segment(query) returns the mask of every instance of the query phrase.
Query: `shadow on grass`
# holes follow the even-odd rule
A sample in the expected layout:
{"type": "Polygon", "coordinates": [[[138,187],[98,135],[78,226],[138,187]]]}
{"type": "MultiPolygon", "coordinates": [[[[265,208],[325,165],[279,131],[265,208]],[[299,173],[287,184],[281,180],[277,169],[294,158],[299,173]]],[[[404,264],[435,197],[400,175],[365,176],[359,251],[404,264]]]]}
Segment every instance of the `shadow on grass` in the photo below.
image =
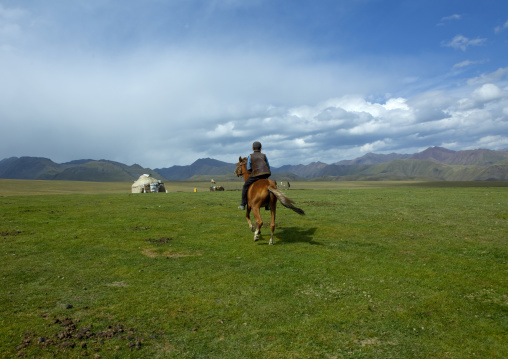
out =
{"type": "MultiPolygon", "coordinates": [[[[311,228],[303,229],[299,227],[287,227],[279,229],[276,228],[274,236],[274,244],[286,244],[304,242],[313,245],[324,245],[320,243],[313,240],[313,236],[317,228],[311,228]]],[[[266,241],[263,241],[262,245],[268,245],[269,233],[265,233],[265,237],[266,241]]]]}

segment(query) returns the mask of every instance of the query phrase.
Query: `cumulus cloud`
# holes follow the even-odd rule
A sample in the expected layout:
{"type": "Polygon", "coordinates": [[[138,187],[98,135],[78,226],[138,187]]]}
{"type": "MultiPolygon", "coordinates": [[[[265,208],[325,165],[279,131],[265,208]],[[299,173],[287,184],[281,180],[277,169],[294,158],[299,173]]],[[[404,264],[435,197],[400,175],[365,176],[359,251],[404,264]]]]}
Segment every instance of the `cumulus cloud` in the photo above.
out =
{"type": "MultiPolygon", "coordinates": [[[[97,78],[107,75],[99,69],[85,80],[74,73],[68,73],[57,79],[53,76],[52,89],[45,89],[47,78],[32,83],[35,88],[23,98],[11,98],[20,101],[15,111],[3,101],[0,112],[5,117],[18,120],[9,122],[4,129],[21,143],[29,141],[37,142],[39,151],[53,151],[52,156],[58,158],[54,151],[66,154],[81,146],[88,146],[89,157],[140,162],[147,166],[160,167],[174,163],[177,154],[181,164],[188,164],[200,157],[211,157],[227,161],[247,153],[252,140],[260,140],[267,152],[271,152],[273,165],[305,163],[320,161],[336,162],[351,154],[355,157],[373,151],[384,153],[417,150],[422,146],[449,144],[452,137],[457,138],[456,147],[489,144],[498,146],[504,139],[488,137],[488,133],[508,133],[506,91],[494,83],[476,84],[465,98],[438,91],[430,91],[409,98],[395,97],[382,102],[367,101],[363,96],[342,95],[313,105],[295,106],[267,105],[228,107],[222,96],[208,98],[209,92],[196,91],[191,99],[179,95],[177,89],[164,86],[165,81],[177,75],[170,72],[160,78],[164,71],[147,72],[133,78],[121,79],[120,75],[114,76],[100,88],[96,85],[97,78]],[[65,78],[78,79],[74,88],[65,82],[65,78]],[[151,153],[152,161],[146,160],[147,153],[151,153]],[[32,128],[27,137],[26,127],[32,128]],[[117,157],[105,154],[120,153],[117,157]]],[[[508,69],[500,69],[497,74],[486,74],[478,78],[498,78],[508,69]]],[[[7,149],[4,143],[1,148],[4,153],[7,149]]],[[[226,92],[226,96],[239,95],[226,92]]],[[[36,73],[28,73],[28,79],[36,73]]]]}
{"type": "Polygon", "coordinates": [[[500,135],[491,135],[480,138],[473,148],[497,148],[499,149],[508,148],[508,138],[500,135]]]}
{"type": "Polygon", "coordinates": [[[483,102],[487,102],[499,99],[499,98],[503,97],[503,93],[501,89],[497,86],[493,84],[485,84],[478,88],[473,91],[473,98],[479,101],[483,102]]]}
{"type": "Polygon", "coordinates": [[[390,139],[387,139],[383,140],[379,140],[372,143],[368,143],[360,147],[361,154],[362,153],[366,153],[375,152],[379,150],[381,150],[387,147],[387,144],[392,142],[392,140],[390,139]]]}
{"type": "MultiPolygon", "coordinates": [[[[253,126],[257,123],[263,125],[263,131],[257,132],[255,138],[262,141],[265,149],[285,147],[292,152],[294,158],[303,156],[300,150],[307,149],[305,158],[307,163],[338,155],[341,160],[345,153],[355,152],[361,154],[374,151],[385,153],[413,148],[417,150],[426,144],[445,145],[453,149],[460,149],[473,146],[497,148],[505,142],[506,136],[487,136],[486,133],[507,133],[508,125],[506,113],[506,91],[493,84],[486,84],[469,90],[469,96],[465,98],[438,91],[432,91],[410,98],[390,98],[384,103],[367,101],[362,97],[346,96],[326,101],[318,105],[295,108],[279,108],[275,116],[258,114],[255,121],[246,121],[253,126]],[[291,131],[284,130],[291,126],[291,131]],[[279,134],[274,138],[273,133],[279,134]],[[450,141],[451,137],[457,140],[450,141]]],[[[244,138],[224,138],[225,143],[241,143],[244,138]]],[[[241,126],[243,121],[236,121],[234,126],[241,126]]],[[[277,152],[286,161],[290,159],[277,152]]],[[[464,92],[463,88],[456,93],[464,92]]]]}
{"type": "Polygon", "coordinates": [[[480,46],[485,44],[486,40],[485,38],[480,38],[470,39],[462,35],[456,35],[451,41],[447,42],[442,42],[442,46],[446,47],[450,47],[455,49],[459,49],[463,51],[466,51],[468,47],[475,46],[480,46]]]}

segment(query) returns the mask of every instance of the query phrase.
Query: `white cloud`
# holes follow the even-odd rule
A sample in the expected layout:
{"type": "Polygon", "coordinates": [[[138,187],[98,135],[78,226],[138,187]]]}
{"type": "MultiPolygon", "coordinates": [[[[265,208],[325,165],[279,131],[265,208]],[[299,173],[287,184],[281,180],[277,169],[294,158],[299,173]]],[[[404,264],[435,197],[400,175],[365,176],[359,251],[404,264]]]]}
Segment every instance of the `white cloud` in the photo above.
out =
{"type": "Polygon", "coordinates": [[[446,110],[454,103],[455,99],[447,93],[443,91],[429,91],[417,95],[408,100],[408,104],[412,110],[416,122],[433,122],[447,117],[446,110]]]}
{"type": "Polygon", "coordinates": [[[447,22],[451,21],[460,20],[462,17],[462,15],[458,14],[454,14],[449,16],[443,17],[442,17],[440,22],[436,25],[439,26],[444,26],[447,22]]]}
{"type": "Polygon", "coordinates": [[[468,85],[473,86],[488,83],[501,82],[505,82],[508,78],[508,67],[503,67],[505,68],[500,68],[495,71],[487,73],[482,74],[479,76],[467,80],[468,85]]]}
{"type": "Polygon", "coordinates": [[[442,18],[441,21],[458,20],[460,20],[462,16],[459,14],[452,14],[454,15],[447,16],[442,18]]]}
{"type": "Polygon", "coordinates": [[[490,135],[480,138],[477,142],[475,148],[484,148],[501,150],[502,149],[508,148],[508,137],[499,135],[490,135]]]}
{"type": "Polygon", "coordinates": [[[502,90],[497,86],[493,84],[485,84],[482,86],[474,90],[472,95],[475,100],[482,102],[486,102],[495,100],[500,98],[504,95],[503,94],[502,90]]]}
{"type": "Polygon", "coordinates": [[[496,34],[498,34],[502,32],[503,31],[508,28],[508,19],[503,25],[497,26],[496,26],[494,30],[496,34]]]}
{"type": "Polygon", "coordinates": [[[480,38],[470,39],[462,35],[456,35],[451,41],[442,43],[442,46],[449,47],[451,47],[455,49],[459,49],[463,51],[466,51],[468,47],[473,46],[480,46],[485,44],[486,40],[485,38],[480,38]]]}
{"type": "Polygon", "coordinates": [[[483,64],[489,61],[487,60],[480,60],[474,61],[470,60],[466,60],[461,62],[460,62],[453,65],[452,69],[455,70],[460,69],[471,66],[479,64],[483,64]]]}
{"type": "Polygon", "coordinates": [[[402,98],[390,98],[383,107],[387,110],[394,110],[398,109],[403,110],[409,110],[409,107],[406,102],[406,99],[402,98]]]}
{"type": "Polygon", "coordinates": [[[210,132],[207,133],[208,137],[213,138],[224,137],[222,136],[228,135],[232,133],[234,134],[235,128],[235,126],[233,122],[228,122],[224,124],[218,124],[214,130],[210,132]]]}
{"type": "Polygon", "coordinates": [[[466,67],[474,64],[475,63],[474,61],[466,60],[464,61],[463,61],[454,65],[452,68],[454,69],[466,67]]]}
{"type": "Polygon", "coordinates": [[[363,153],[375,152],[376,151],[385,149],[387,145],[393,141],[390,139],[386,139],[384,140],[379,140],[372,143],[369,143],[364,145],[360,147],[360,151],[363,153]]]}

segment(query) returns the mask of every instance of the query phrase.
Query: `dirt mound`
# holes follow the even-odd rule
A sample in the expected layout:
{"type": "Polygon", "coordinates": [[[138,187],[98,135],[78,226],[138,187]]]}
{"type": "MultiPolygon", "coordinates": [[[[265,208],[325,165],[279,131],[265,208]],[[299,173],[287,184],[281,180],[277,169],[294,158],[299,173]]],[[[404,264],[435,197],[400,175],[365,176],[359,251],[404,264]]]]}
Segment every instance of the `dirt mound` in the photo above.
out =
{"type": "Polygon", "coordinates": [[[148,238],[145,240],[151,243],[158,244],[164,244],[168,243],[174,239],[167,237],[160,237],[162,238],[155,239],[151,238],[148,238]]]}
{"type": "Polygon", "coordinates": [[[81,350],[81,356],[87,356],[92,354],[96,357],[100,357],[99,352],[103,350],[114,351],[119,351],[126,348],[130,351],[140,349],[144,340],[136,335],[136,331],[132,328],[126,328],[121,324],[111,325],[102,330],[94,330],[93,325],[83,326],[80,327],[79,320],[74,320],[68,317],[61,319],[57,318],[51,319],[44,315],[42,316],[50,321],[49,328],[59,327],[59,331],[55,334],[51,335],[37,333],[29,331],[25,333],[21,344],[16,347],[17,357],[25,357],[25,349],[31,346],[36,346],[46,349],[52,353],[81,350]],[[108,341],[113,345],[107,346],[108,341]],[[117,345],[123,343],[123,345],[117,345]]]}

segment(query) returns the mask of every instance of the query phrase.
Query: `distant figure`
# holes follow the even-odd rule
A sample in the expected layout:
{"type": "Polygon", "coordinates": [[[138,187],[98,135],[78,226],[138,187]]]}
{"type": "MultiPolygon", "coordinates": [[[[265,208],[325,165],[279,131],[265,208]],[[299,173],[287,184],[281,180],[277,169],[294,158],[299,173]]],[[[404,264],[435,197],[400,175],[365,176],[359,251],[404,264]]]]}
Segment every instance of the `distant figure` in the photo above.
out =
{"type": "Polygon", "coordinates": [[[213,178],[212,180],[211,178],[211,183],[214,184],[216,183],[213,178]]]}

